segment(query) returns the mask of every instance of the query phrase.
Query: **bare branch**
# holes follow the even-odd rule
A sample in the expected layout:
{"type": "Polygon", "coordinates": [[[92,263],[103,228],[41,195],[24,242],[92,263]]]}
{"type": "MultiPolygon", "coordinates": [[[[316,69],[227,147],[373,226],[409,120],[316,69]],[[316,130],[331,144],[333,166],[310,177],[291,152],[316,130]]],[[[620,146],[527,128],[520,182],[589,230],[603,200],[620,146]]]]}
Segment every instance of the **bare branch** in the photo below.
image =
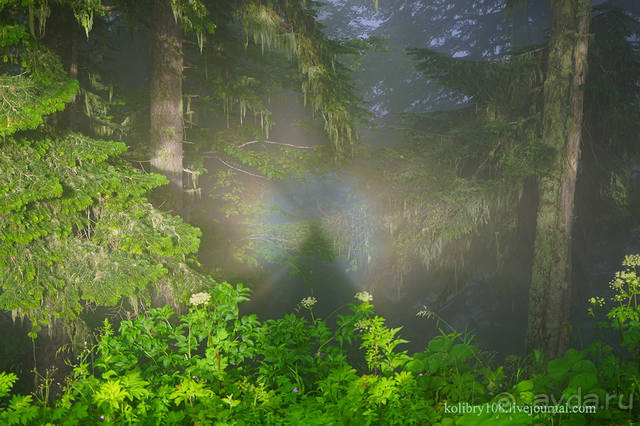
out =
{"type": "Polygon", "coordinates": [[[248,236],[241,239],[241,241],[244,240],[269,240],[286,243],[290,245],[291,241],[286,239],[266,234],[252,234],[248,236]]]}
{"type": "Polygon", "coordinates": [[[315,146],[303,146],[285,143],[266,140],[254,140],[252,141],[246,142],[238,146],[238,148],[242,148],[249,145],[259,143],[271,144],[276,145],[285,146],[297,149],[313,149],[317,147],[315,146]]]}
{"type": "Polygon", "coordinates": [[[225,165],[230,168],[239,172],[241,172],[249,175],[252,176],[266,180],[268,180],[266,177],[243,170],[232,165],[217,157],[212,157],[217,159],[225,165]]]}

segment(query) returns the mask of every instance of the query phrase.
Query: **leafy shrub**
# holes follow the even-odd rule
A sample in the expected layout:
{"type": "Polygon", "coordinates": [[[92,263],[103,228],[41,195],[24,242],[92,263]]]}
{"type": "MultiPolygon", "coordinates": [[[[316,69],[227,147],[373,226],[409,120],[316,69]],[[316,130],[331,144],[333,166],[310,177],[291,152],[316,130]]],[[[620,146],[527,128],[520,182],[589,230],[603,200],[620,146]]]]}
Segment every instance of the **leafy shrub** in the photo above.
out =
{"type": "Polygon", "coordinates": [[[625,423],[637,418],[638,410],[631,405],[638,392],[638,358],[636,340],[638,333],[638,257],[627,257],[624,270],[613,282],[618,305],[609,312],[604,326],[620,331],[622,345],[619,352],[598,342],[582,352],[571,349],[561,358],[546,362],[537,351],[526,369],[528,378],[506,376],[504,367],[492,368],[469,338],[454,331],[434,338],[422,352],[411,355],[397,348],[406,341],[397,337],[401,329],[388,329],[383,318],[374,315],[371,295],[359,292],[349,315],[338,316],[334,331],[312,313],[316,298],[304,298],[300,305],[309,316],[290,314],[260,323],[254,315],[240,317],[237,304],[248,299],[248,290],[241,285],[218,284],[212,292],[192,295],[190,311],[176,318],[169,307],[151,309],[134,320],[122,322],[117,334],[106,319],[97,344],[81,354],[60,398],[51,406],[35,401],[32,396],[8,396],[16,375],[0,373],[0,422],[7,424],[226,424],[506,424],[548,424],[625,423]],[[365,361],[359,369],[351,365],[349,359],[356,345],[365,361]],[[593,413],[570,413],[572,409],[598,405],[593,413]],[[544,412],[543,406],[555,406],[556,412],[544,412]]]}

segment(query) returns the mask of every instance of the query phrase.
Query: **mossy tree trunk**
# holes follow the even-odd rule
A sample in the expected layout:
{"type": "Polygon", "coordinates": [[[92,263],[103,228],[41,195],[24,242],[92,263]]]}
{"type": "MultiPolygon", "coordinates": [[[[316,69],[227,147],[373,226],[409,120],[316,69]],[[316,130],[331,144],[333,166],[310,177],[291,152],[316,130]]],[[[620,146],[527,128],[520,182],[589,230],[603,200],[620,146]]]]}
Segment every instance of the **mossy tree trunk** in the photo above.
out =
{"type": "Polygon", "coordinates": [[[583,108],[583,85],[585,80],[591,3],[590,0],[552,0],[552,19],[546,79],[544,85],[543,142],[557,151],[550,171],[539,178],[539,199],[529,304],[527,343],[527,352],[537,348],[547,355],[553,357],[561,355],[567,349],[570,320],[571,276],[571,248],[574,196],[582,130],[583,108]]]}
{"type": "Polygon", "coordinates": [[[181,24],[174,17],[169,0],[152,0],[151,20],[152,24],[150,46],[151,59],[150,84],[150,135],[151,163],[153,170],[166,176],[169,180],[169,185],[160,190],[158,196],[158,207],[174,214],[181,214],[183,206],[183,185],[182,181],[183,169],[183,130],[182,77],[183,65],[181,24]]]}
{"type": "MultiPolygon", "coordinates": [[[[150,57],[150,135],[151,165],[153,171],[164,175],[169,179],[169,184],[156,190],[153,197],[155,206],[176,215],[182,215],[184,198],[183,187],[183,114],[182,91],[183,55],[182,42],[182,28],[180,23],[174,16],[169,0],[152,0],[151,16],[150,57]]],[[[170,286],[165,283],[158,289],[151,302],[153,306],[161,306],[167,303],[176,306],[170,286]]]]}

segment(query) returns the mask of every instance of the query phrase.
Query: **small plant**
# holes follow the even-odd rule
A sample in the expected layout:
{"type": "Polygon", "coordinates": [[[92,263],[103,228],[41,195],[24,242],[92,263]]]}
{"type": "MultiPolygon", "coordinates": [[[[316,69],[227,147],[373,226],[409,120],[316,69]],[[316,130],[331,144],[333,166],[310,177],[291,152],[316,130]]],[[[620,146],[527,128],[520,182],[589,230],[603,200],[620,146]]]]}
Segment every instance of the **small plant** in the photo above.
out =
{"type": "Polygon", "coordinates": [[[317,303],[317,299],[314,297],[307,297],[303,299],[302,299],[300,303],[300,306],[309,311],[311,316],[312,322],[316,322],[313,313],[313,306],[317,303]]]}
{"type": "Polygon", "coordinates": [[[623,262],[623,270],[616,273],[615,278],[611,281],[610,286],[614,293],[612,299],[617,305],[610,310],[607,316],[610,321],[608,327],[615,329],[620,333],[620,345],[632,353],[638,363],[640,363],[640,277],[638,274],[640,271],[640,254],[626,256],[623,262]]]}
{"type": "MultiPolygon", "coordinates": [[[[176,424],[486,424],[507,425],[596,423],[625,424],[637,418],[638,412],[629,401],[638,400],[638,365],[634,356],[615,355],[612,348],[597,343],[582,351],[570,350],[561,358],[546,361],[536,352],[526,363],[522,358],[507,360],[505,366],[491,366],[469,335],[440,329],[447,322],[424,307],[420,315],[436,321],[441,334],[428,342],[424,351],[411,354],[396,348],[407,341],[399,337],[402,328],[387,328],[385,319],[374,314],[373,298],[367,291],[356,294],[357,304],[350,304],[350,314],[338,316],[334,331],[312,313],[317,300],[307,296],[298,306],[310,311],[311,320],[291,314],[261,323],[253,316],[239,316],[238,304],[248,299],[248,289],[222,282],[210,291],[192,294],[189,312],[176,318],[170,307],[152,309],[132,320],[123,321],[117,331],[106,321],[95,346],[88,346],[81,353],[60,397],[48,405],[46,397],[9,395],[17,376],[0,372],[0,424],[176,424]],[[593,396],[604,402],[612,394],[621,396],[616,405],[593,413],[541,412],[530,411],[539,406],[573,407],[594,405],[593,396]],[[485,407],[484,411],[464,411],[461,407],[485,407]]],[[[625,259],[625,270],[613,280],[615,306],[608,314],[609,326],[622,334],[621,347],[632,355],[637,329],[637,256],[625,259]]],[[[599,299],[591,307],[601,306],[599,299]]]]}

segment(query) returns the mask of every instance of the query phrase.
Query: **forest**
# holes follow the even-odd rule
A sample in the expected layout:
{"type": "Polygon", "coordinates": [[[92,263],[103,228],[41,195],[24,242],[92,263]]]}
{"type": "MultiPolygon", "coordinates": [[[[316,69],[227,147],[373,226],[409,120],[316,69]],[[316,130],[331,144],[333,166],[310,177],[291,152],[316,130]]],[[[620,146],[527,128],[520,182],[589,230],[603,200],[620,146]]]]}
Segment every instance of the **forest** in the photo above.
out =
{"type": "Polygon", "coordinates": [[[640,1],[631,0],[0,0],[0,425],[237,425],[254,424],[337,425],[630,425],[640,423],[640,1]]]}

